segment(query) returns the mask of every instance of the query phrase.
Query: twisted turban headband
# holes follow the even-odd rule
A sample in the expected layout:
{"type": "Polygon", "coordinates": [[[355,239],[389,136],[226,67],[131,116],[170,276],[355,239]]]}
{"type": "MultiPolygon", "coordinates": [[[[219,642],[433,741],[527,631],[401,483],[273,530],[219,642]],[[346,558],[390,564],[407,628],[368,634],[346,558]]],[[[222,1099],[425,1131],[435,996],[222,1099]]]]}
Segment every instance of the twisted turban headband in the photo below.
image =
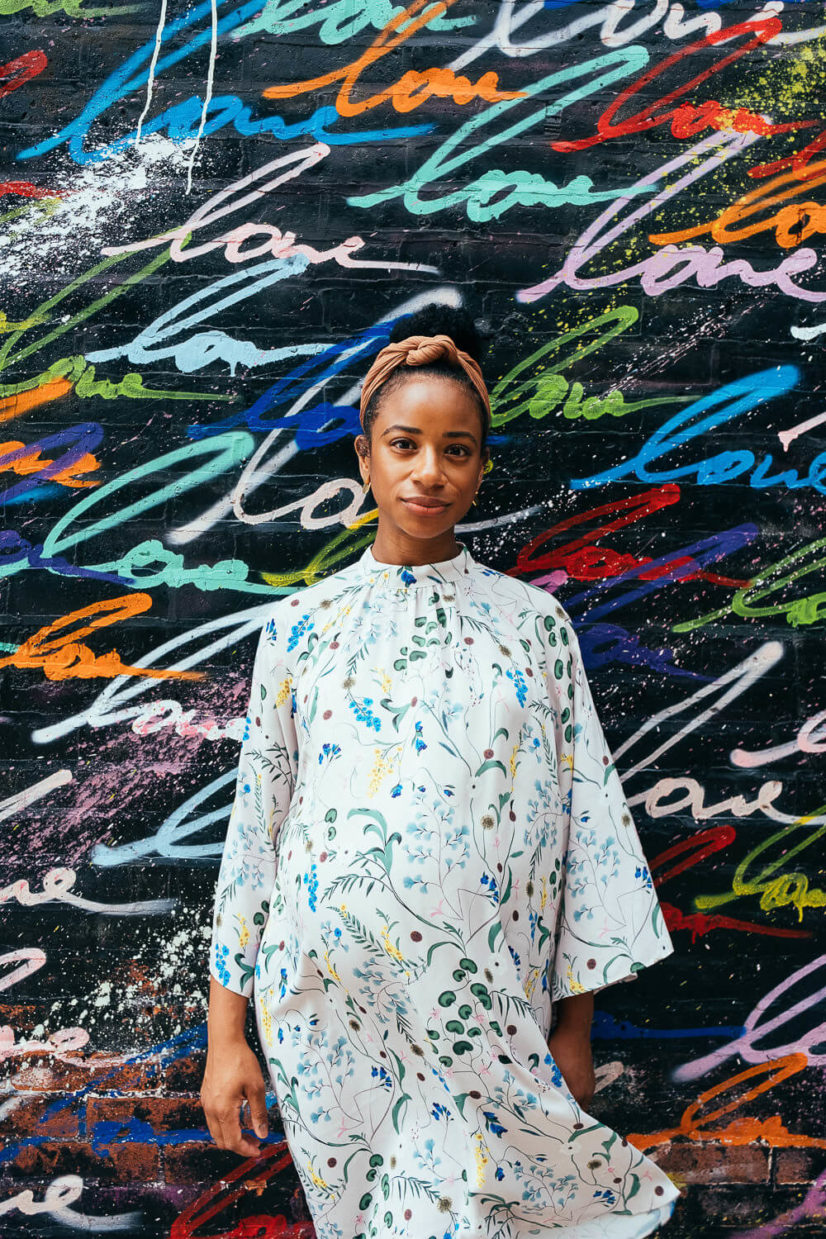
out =
{"type": "Polygon", "coordinates": [[[431,336],[413,335],[398,342],[389,344],[378,353],[363,383],[360,401],[360,420],[363,428],[365,412],[373,395],[397,369],[404,365],[415,367],[443,360],[464,371],[478,393],[484,408],[489,429],[491,411],[488,393],[479,365],[466,351],[459,349],[449,336],[442,334],[431,336]]]}

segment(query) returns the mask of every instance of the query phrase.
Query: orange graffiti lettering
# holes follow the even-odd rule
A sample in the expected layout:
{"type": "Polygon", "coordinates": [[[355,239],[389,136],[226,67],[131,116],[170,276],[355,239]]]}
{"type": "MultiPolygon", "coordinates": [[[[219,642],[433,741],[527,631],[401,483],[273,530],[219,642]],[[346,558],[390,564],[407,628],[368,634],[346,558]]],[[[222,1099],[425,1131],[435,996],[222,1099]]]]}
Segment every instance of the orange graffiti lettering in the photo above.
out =
{"type": "Polygon", "coordinates": [[[414,0],[407,8],[392,18],[358,59],[327,74],[297,82],[272,86],[263,91],[263,96],[272,99],[284,99],[311,92],[340,80],[341,84],[335,105],[340,117],[354,117],[389,101],[397,112],[410,112],[433,96],[451,98],[458,104],[466,104],[477,98],[490,103],[524,97],[525,93],[498,90],[498,74],[490,71],[483,74],[475,84],[448,68],[430,68],[422,72],[409,70],[396,83],[360,102],[353,102],[349,96],[365,70],[406,41],[436,18],[444,14],[457,0],[441,0],[420,12],[428,0],[414,0]]]}
{"type": "Polygon", "coordinates": [[[783,248],[793,248],[813,235],[826,233],[826,207],[814,201],[793,202],[799,195],[826,183],[826,161],[822,161],[781,174],[745,194],[713,220],[695,227],[665,233],[651,234],[649,240],[656,245],[676,243],[708,233],[716,242],[723,243],[747,239],[759,233],[774,229],[777,244],[783,248]],[[755,215],[764,215],[753,223],[743,223],[755,215]],[[767,215],[762,214],[781,204],[780,209],[767,215]]]}
{"type": "Polygon", "coordinates": [[[807,1055],[797,1052],[747,1068],[700,1094],[697,1100],[687,1107],[678,1126],[647,1134],[633,1133],[626,1138],[640,1151],[645,1152],[681,1136],[693,1142],[717,1142],[730,1145],[748,1145],[759,1139],[766,1142],[770,1147],[809,1147],[826,1148],[826,1140],[789,1132],[777,1114],[764,1119],[737,1117],[721,1128],[709,1126],[801,1071],[807,1064],[807,1055]],[[729,1093],[736,1093],[734,1097],[715,1108],[701,1114],[703,1107],[729,1093]],[[757,1078],[758,1083],[740,1093],[739,1086],[757,1078]]]}
{"type": "Polygon", "coordinates": [[[124,664],[116,650],[98,656],[80,640],[98,629],[125,620],[150,608],[152,604],[151,596],[145,593],[135,593],[99,602],[66,615],[40,630],[20,645],[16,651],[0,660],[0,668],[12,666],[22,669],[42,669],[49,680],[84,679],[124,675],[149,678],[190,680],[203,678],[203,673],[198,672],[136,667],[124,664]],[[90,621],[79,628],[71,627],[86,620],[90,621]]]}

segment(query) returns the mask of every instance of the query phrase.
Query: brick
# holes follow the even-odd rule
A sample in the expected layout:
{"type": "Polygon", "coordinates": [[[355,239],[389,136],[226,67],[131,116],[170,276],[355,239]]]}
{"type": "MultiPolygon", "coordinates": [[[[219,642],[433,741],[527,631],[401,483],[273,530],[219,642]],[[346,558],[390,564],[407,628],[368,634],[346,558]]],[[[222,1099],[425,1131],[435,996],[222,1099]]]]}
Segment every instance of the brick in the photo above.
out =
{"type": "Polygon", "coordinates": [[[826,1150],[800,1148],[796,1149],[779,1149],[774,1151],[774,1161],[775,1181],[779,1184],[809,1184],[814,1181],[826,1166],[826,1150]]]}
{"type": "Polygon", "coordinates": [[[769,1182],[769,1149],[755,1146],[730,1146],[705,1142],[691,1144],[685,1143],[672,1145],[656,1155],[657,1164],[667,1173],[686,1183],[735,1183],[751,1184],[769,1182]]]}
{"type": "Polygon", "coordinates": [[[95,1125],[103,1122],[128,1124],[133,1119],[149,1124],[155,1133],[193,1129],[202,1130],[206,1128],[205,1116],[199,1099],[188,1097],[104,1097],[90,1096],[86,1103],[87,1128],[93,1137],[95,1125]]]}
{"type": "Polygon", "coordinates": [[[240,1161],[239,1155],[227,1150],[219,1149],[213,1142],[195,1143],[186,1142],[187,1144],[168,1146],[163,1149],[163,1179],[168,1185],[189,1184],[203,1184],[216,1181],[236,1168],[240,1161]]]}
{"type": "Polygon", "coordinates": [[[137,1179],[148,1183],[159,1179],[160,1165],[159,1151],[156,1146],[128,1143],[110,1146],[99,1155],[88,1143],[71,1142],[48,1142],[35,1146],[27,1146],[20,1151],[6,1172],[15,1177],[19,1175],[48,1179],[67,1174],[81,1175],[86,1180],[131,1182],[137,1179]]]}
{"type": "Polygon", "coordinates": [[[83,1061],[83,1065],[61,1061],[46,1053],[32,1054],[8,1062],[9,1074],[4,1082],[16,1091],[73,1091],[86,1089],[91,1085],[101,1089],[126,1092],[140,1092],[158,1086],[160,1079],[159,1065],[151,1061],[131,1064],[113,1063],[110,1054],[91,1054],[83,1061]]]}
{"type": "Polygon", "coordinates": [[[3,1104],[8,1107],[0,1124],[0,1141],[4,1144],[32,1135],[45,1136],[55,1140],[69,1139],[78,1135],[79,1129],[78,1104],[61,1095],[22,1093],[7,1098],[3,1104]]]}
{"type": "Polygon", "coordinates": [[[194,1052],[183,1058],[177,1059],[163,1066],[163,1088],[165,1094],[174,1093],[181,1093],[190,1094],[199,1092],[204,1073],[206,1058],[206,1050],[194,1052]]]}

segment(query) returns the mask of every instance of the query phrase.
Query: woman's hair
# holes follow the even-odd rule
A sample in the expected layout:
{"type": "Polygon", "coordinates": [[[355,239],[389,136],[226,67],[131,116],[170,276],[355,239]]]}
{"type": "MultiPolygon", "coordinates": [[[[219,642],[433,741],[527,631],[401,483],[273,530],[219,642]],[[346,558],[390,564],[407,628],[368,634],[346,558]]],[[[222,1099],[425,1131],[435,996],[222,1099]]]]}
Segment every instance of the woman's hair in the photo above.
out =
{"type": "MultiPolygon", "coordinates": [[[[467,352],[476,362],[481,363],[484,350],[482,339],[470,314],[464,309],[433,303],[397,321],[391,331],[388,342],[396,343],[414,335],[434,336],[440,334],[449,336],[460,350],[467,352]]],[[[444,359],[419,366],[399,366],[373,394],[364,412],[363,421],[364,434],[369,438],[372,426],[377,416],[383,399],[409,378],[423,376],[448,377],[466,388],[479,406],[481,425],[481,451],[485,448],[487,436],[487,412],[472,381],[462,368],[444,359]]]]}

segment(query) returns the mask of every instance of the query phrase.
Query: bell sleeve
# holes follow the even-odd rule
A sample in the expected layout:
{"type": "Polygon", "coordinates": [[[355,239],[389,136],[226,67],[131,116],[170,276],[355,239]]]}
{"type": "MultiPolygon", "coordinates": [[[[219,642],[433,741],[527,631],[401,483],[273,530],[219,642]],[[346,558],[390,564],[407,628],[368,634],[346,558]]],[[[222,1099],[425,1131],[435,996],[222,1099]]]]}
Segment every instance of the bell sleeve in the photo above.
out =
{"type": "Polygon", "coordinates": [[[674,950],[639,837],[596,711],[573,626],[560,608],[548,634],[550,639],[548,683],[557,724],[557,749],[562,818],[561,845],[554,870],[558,895],[554,953],[551,963],[551,999],[556,1000],[633,978],[639,970],[670,955],[674,950]]]}
{"type": "Polygon", "coordinates": [[[275,878],[275,841],[281,824],[288,811],[295,783],[297,752],[292,678],[283,656],[284,642],[280,612],[276,609],[260,634],[253,670],[249,706],[245,722],[233,802],[215,892],[209,973],[223,986],[248,998],[252,994],[258,949],[269,912],[271,894],[275,878]]]}

